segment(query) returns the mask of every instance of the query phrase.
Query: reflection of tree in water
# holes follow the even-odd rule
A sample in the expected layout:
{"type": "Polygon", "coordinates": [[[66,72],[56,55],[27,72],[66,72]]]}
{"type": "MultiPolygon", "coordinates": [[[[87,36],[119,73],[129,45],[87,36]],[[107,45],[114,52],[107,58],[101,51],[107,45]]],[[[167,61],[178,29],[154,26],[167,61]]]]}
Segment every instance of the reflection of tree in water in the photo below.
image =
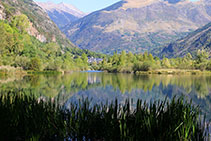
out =
{"type": "Polygon", "coordinates": [[[138,76],[130,74],[101,74],[101,79],[103,86],[110,85],[112,85],[114,89],[120,89],[121,93],[125,93],[126,91],[131,92],[132,89],[141,89],[145,91],[145,92],[150,91],[154,88],[152,87],[157,87],[161,85],[165,88],[169,86],[169,85],[173,85],[184,89],[185,93],[189,93],[194,90],[197,94],[198,96],[202,98],[207,96],[208,94],[209,96],[209,90],[211,86],[211,77],[207,76],[191,76],[167,75],[142,75],[138,76]]]}
{"type": "Polygon", "coordinates": [[[0,91],[8,91],[13,89],[15,90],[28,91],[30,91],[25,93],[32,93],[36,95],[36,97],[45,96],[43,97],[50,98],[54,98],[58,97],[64,100],[65,101],[66,100],[72,95],[80,90],[89,89],[87,88],[92,87],[98,85],[94,83],[94,84],[89,86],[88,83],[88,74],[86,73],[71,73],[73,74],[65,75],[29,75],[20,80],[17,80],[6,83],[0,83],[0,91]]]}
{"type": "Polygon", "coordinates": [[[75,92],[96,86],[100,85],[106,87],[107,85],[112,86],[115,90],[119,89],[123,94],[126,92],[130,92],[135,89],[141,89],[145,92],[150,91],[156,87],[162,86],[163,89],[171,85],[184,89],[185,94],[191,93],[191,91],[195,91],[199,98],[204,98],[209,94],[209,90],[211,86],[211,76],[197,76],[191,75],[193,76],[165,75],[139,75],[139,76],[131,74],[120,74],[98,73],[83,73],[78,72],[65,75],[34,75],[26,76],[21,80],[14,80],[16,81],[0,84],[0,90],[10,88],[24,88],[33,89],[39,94],[49,97],[54,97],[59,94],[61,90],[66,94],[75,92]]]}
{"type": "MultiPolygon", "coordinates": [[[[141,90],[146,94],[141,96],[147,99],[151,99],[150,93],[157,93],[157,97],[161,96],[162,97],[168,96],[170,98],[174,95],[183,93],[189,96],[197,101],[198,100],[203,101],[207,106],[210,110],[210,101],[206,98],[210,96],[211,82],[211,76],[200,76],[194,75],[190,76],[168,75],[144,75],[122,74],[98,73],[84,73],[76,72],[71,74],[59,75],[32,75],[26,76],[22,79],[18,80],[14,79],[14,81],[8,81],[8,83],[0,83],[0,90],[2,91],[14,89],[19,89],[33,92],[38,97],[60,98],[61,104],[78,92],[88,90],[92,88],[104,87],[107,90],[103,91],[93,91],[93,93],[103,93],[108,95],[109,90],[119,91],[123,95],[129,95],[136,90],[139,95],[141,90]]],[[[106,95],[103,96],[106,97],[106,95]]],[[[156,95],[151,95],[152,96],[156,95]]]]}

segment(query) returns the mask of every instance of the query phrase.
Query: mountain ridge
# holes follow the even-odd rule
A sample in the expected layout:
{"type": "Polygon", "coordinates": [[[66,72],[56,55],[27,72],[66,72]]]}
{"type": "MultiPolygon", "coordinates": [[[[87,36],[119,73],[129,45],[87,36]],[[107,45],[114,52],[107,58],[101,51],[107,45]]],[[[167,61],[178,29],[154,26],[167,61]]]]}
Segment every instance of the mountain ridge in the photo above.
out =
{"type": "Polygon", "coordinates": [[[63,11],[71,14],[77,17],[82,17],[86,15],[86,14],[78,9],[72,5],[71,4],[67,4],[63,2],[57,4],[52,2],[35,2],[45,10],[48,11],[55,11],[53,10],[63,11]]]}
{"type": "Polygon", "coordinates": [[[191,53],[192,55],[196,55],[197,51],[200,50],[206,50],[210,55],[211,53],[211,22],[206,25],[189,34],[189,35],[184,38],[178,40],[170,44],[161,51],[160,56],[164,56],[163,55],[169,58],[176,57],[184,57],[186,54],[191,53]]]}
{"type": "MultiPolygon", "coordinates": [[[[210,3],[206,2],[205,0],[197,2],[191,2],[186,0],[182,1],[168,0],[169,1],[159,0],[160,1],[149,0],[146,7],[146,5],[140,8],[135,8],[138,4],[125,9],[124,7],[128,7],[128,1],[121,1],[114,4],[106,8],[92,13],[70,24],[62,29],[62,30],[67,36],[71,41],[81,48],[99,52],[107,53],[109,54],[115,51],[119,52],[122,50],[131,51],[137,53],[148,51],[154,48],[160,47],[171,42],[175,40],[186,36],[190,32],[195,30],[211,21],[211,14],[210,3]]],[[[128,0],[133,2],[130,4],[131,6],[136,0],[128,0]]]]}
{"type": "Polygon", "coordinates": [[[78,9],[72,5],[68,4],[62,2],[57,4],[52,2],[35,2],[46,11],[51,19],[56,23],[59,28],[61,28],[68,24],[69,24],[79,19],[80,18],[84,17],[86,14],[78,9]]]}

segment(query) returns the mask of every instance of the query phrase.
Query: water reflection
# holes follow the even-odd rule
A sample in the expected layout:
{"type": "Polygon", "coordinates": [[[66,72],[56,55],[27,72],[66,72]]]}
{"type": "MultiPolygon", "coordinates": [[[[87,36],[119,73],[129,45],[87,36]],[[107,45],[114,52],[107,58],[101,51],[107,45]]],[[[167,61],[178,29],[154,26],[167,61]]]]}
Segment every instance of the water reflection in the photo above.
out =
{"type": "Polygon", "coordinates": [[[35,94],[39,98],[47,98],[58,99],[61,104],[65,104],[68,106],[69,102],[72,101],[77,100],[83,97],[85,98],[88,97],[93,99],[92,102],[97,103],[115,100],[116,97],[120,102],[124,102],[127,98],[131,98],[135,101],[140,98],[149,102],[152,101],[162,99],[160,100],[164,100],[166,96],[169,100],[175,95],[185,95],[188,99],[192,99],[194,104],[200,105],[204,113],[206,113],[209,119],[211,119],[211,76],[205,76],[189,75],[185,76],[173,75],[144,75],[138,76],[130,74],[116,74],[100,73],[78,72],[64,75],[32,75],[23,77],[11,78],[0,78],[0,88],[1,92],[13,89],[23,90],[35,94]]]}

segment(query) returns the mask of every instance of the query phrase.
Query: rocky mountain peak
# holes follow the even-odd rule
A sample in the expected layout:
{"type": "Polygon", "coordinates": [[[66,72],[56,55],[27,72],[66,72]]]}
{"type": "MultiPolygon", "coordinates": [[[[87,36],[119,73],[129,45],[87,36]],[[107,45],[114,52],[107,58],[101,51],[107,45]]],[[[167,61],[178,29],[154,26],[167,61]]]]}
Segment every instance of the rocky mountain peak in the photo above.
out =
{"type": "Polygon", "coordinates": [[[48,12],[49,11],[53,12],[54,11],[62,12],[62,11],[73,15],[77,17],[82,17],[86,15],[86,14],[81,11],[72,5],[71,4],[67,4],[63,2],[57,4],[52,2],[38,2],[36,3],[46,11],[48,12]]]}

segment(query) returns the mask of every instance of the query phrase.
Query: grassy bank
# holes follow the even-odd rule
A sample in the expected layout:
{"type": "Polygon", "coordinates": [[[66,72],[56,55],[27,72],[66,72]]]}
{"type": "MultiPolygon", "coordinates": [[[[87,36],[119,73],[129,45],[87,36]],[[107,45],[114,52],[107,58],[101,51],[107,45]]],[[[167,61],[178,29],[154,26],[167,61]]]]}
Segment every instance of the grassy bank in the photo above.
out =
{"type": "Polygon", "coordinates": [[[25,72],[22,68],[17,67],[17,68],[9,66],[0,66],[0,76],[11,75],[19,75],[26,74],[26,70],[25,72]]]}
{"type": "Polygon", "coordinates": [[[177,75],[181,75],[179,74],[184,75],[194,75],[207,74],[211,74],[211,71],[205,71],[197,70],[193,70],[177,69],[155,69],[157,70],[142,71],[136,71],[135,74],[166,74],[177,75]]]}
{"type": "Polygon", "coordinates": [[[64,72],[60,71],[27,71],[27,74],[62,74],[64,72]]]}
{"type": "Polygon", "coordinates": [[[62,106],[57,105],[56,102],[51,100],[47,101],[33,97],[25,96],[23,92],[11,91],[0,95],[0,140],[54,140],[75,139],[80,140],[84,139],[97,140],[203,140],[207,137],[206,126],[204,122],[202,123],[199,119],[199,109],[186,101],[182,98],[174,99],[170,102],[164,101],[158,101],[149,105],[139,99],[135,108],[131,109],[131,102],[127,100],[125,104],[119,105],[117,101],[109,104],[105,104],[90,106],[90,101],[86,99],[82,100],[77,103],[71,103],[68,109],[62,106]]]}

